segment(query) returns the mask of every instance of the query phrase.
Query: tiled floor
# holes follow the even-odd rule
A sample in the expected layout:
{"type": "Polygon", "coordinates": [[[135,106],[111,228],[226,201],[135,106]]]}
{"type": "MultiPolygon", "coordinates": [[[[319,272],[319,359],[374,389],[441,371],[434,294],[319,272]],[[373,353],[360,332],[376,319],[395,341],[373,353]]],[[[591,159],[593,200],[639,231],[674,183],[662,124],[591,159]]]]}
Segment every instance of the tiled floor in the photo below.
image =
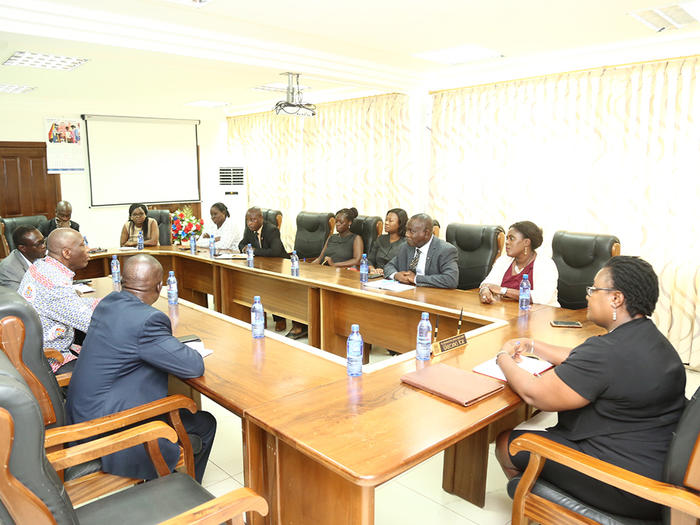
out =
{"type": "MultiPolygon", "coordinates": [[[[376,491],[375,510],[375,524],[380,525],[393,525],[399,523],[403,525],[502,525],[510,523],[511,501],[505,490],[506,480],[494,456],[492,444],[489,458],[486,503],[485,508],[479,508],[441,489],[442,471],[442,453],[437,455],[379,487],[376,491]]],[[[213,413],[219,422],[214,446],[203,482],[204,486],[216,496],[244,485],[240,419],[223,408],[203,397],[202,402],[203,408],[213,413]]],[[[687,397],[693,394],[700,384],[700,372],[688,371],[687,397]]],[[[381,359],[386,353],[378,350],[370,361],[381,359]]]]}

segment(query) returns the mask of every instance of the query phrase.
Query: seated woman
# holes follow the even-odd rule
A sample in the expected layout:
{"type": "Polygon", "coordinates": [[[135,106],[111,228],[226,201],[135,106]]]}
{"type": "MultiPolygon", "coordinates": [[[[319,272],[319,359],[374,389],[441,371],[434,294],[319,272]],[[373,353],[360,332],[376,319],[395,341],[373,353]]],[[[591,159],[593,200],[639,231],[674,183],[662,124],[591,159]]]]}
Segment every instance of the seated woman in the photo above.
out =
{"type": "Polygon", "coordinates": [[[506,256],[502,256],[495,261],[490,272],[481,284],[479,290],[480,299],[482,303],[492,303],[497,296],[518,300],[519,296],[519,288],[523,275],[527,273],[531,288],[531,302],[559,306],[557,298],[558,271],[554,262],[549,258],[539,258],[535,250],[543,243],[542,229],[530,221],[521,221],[513,224],[509,227],[505,242],[506,256]]]}
{"type": "Polygon", "coordinates": [[[337,233],[329,236],[319,257],[314,260],[313,263],[333,266],[338,267],[352,267],[359,264],[363,253],[363,241],[361,236],[351,232],[350,227],[353,221],[358,215],[357,211],[354,207],[349,209],[345,208],[340,210],[336,213],[336,224],[335,226],[337,233]]]}
{"type": "Polygon", "coordinates": [[[370,273],[374,273],[383,274],[383,266],[397,254],[399,249],[406,241],[405,237],[408,218],[406,211],[400,208],[394,208],[387,212],[384,225],[384,229],[386,233],[378,237],[373,244],[368,256],[370,273]]]}
{"type": "Polygon", "coordinates": [[[135,247],[138,243],[138,234],[141,230],[143,233],[144,246],[159,246],[159,231],[157,223],[155,219],[146,217],[148,210],[146,205],[139,203],[134,203],[129,208],[129,219],[124,225],[121,232],[120,241],[120,246],[125,247],[135,247]]]}
{"type": "Polygon", "coordinates": [[[210,207],[210,218],[215,227],[206,226],[203,233],[197,243],[200,247],[209,247],[209,237],[214,237],[216,250],[233,250],[236,244],[236,229],[233,220],[229,220],[230,214],[226,206],[222,202],[217,202],[210,207]]]}
{"type": "MultiPolygon", "coordinates": [[[[583,453],[656,480],[661,479],[664,461],[671,439],[684,407],[685,371],[678,353],[650,319],[659,295],[658,279],[650,263],[635,257],[620,256],[611,258],[595,277],[592,287],[587,287],[588,319],[606,330],[606,334],[589,338],[573,350],[526,339],[508,341],[496,358],[511,387],[528,404],[545,411],[558,411],[558,423],[554,427],[535,432],[583,453]],[[525,349],[554,364],[554,368],[536,377],[517,366],[516,362],[525,349]]],[[[661,507],[548,460],[540,476],[580,500],[607,512],[642,519],[660,519],[661,507]]],[[[529,454],[523,451],[511,457],[507,448],[511,440],[525,432],[517,429],[498,435],[496,455],[506,475],[511,478],[526,469],[529,454]]]]}

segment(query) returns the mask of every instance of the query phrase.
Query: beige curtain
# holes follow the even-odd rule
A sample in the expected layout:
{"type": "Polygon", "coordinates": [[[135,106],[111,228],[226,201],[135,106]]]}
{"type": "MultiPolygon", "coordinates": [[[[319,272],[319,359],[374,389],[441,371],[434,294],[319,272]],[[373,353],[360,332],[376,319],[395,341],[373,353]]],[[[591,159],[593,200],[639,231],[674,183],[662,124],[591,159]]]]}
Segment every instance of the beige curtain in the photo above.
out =
{"type": "Polygon", "coordinates": [[[400,198],[409,194],[413,178],[409,156],[408,96],[392,94],[318,105],[316,118],[300,118],[276,115],[272,112],[228,118],[229,143],[232,148],[242,152],[248,176],[248,198],[250,205],[279,209],[284,212],[282,240],[290,250],[293,245],[296,228],[295,217],[301,211],[334,212],[343,207],[355,206],[361,215],[384,215],[388,209],[400,205],[400,198]]]}
{"type": "Polygon", "coordinates": [[[697,80],[700,62],[693,58],[556,75],[468,88],[433,95],[431,166],[429,180],[431,213],[446,224],[450,222],[509,224],[522,219],[532,220],[544,228],[546,241],[542,253],[551,253],[551,235],[557,230],[564,230],[616,234],[621,240],[623,254],[640,255],[652,263],[660,277],[661,296],[653,319],[676,347],[684,361],[700,368],[700,325],[698,253],[700,234],[700,94],[697,80]]]}

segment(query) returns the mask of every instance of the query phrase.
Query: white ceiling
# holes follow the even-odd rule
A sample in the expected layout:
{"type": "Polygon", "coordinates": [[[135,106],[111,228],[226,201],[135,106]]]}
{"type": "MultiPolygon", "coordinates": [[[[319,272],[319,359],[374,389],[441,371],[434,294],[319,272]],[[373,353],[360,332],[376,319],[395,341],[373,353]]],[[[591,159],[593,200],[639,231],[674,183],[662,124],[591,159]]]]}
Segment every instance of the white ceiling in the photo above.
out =
{"type": "Polygon", "coordinates": [[[53,103],[82,112],[148,113],[152,115],[173,116],[211,111],[184,107],[185,102],[202,99],[227,101],[232,105],[216,112],[236,113],[266,109],[283,95],[253,90],[253,86],[284,80],[278,74],[288,71],[302,72],[302,82],[313,88],[304,98],[310,102],[341,99],[370,93],[448,88],[501,77],[507,69],[512,76],[561,67],[568,71],[585,65],[619,63],[613,61],[666,57],[700,52],[700,24],[696,23],[678,30],[655,33],[627,15],[629,11],[669,5],[669,1],[643,0],[357,0],[348,3],[335,0],[263,0],[253,1],[213,0],[201,9],[164,0],[0,0],[0,61],[21,50],[89,58],[86,64],[70,72],[47,71],[0,65],[0,82],[37,86],[35,91],[22,95],[0,94],[0,105],[53,103]],[[472,43],[498,51],[503,57],[457,67],[446,67],[415,57],[417,53],[472,43]]]}

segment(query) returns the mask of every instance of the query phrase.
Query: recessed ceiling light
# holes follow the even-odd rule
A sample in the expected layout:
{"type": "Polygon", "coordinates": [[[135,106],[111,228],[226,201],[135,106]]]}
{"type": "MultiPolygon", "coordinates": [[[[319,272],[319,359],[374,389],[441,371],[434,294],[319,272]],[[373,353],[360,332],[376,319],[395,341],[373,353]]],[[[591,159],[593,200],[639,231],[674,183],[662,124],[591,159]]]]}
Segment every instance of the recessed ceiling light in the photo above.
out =
{"type": "Polygon", "coordinates": [[[64,70],[66,71],[74,69],[87,61],[87,59],[62,56],[22,51],[17,51],[2,64],[8,66],[21,66],[45,69],[64,70]]]}
{"type": "Polygon", "coordinates": [[[211,108],[222,107],[230,104],[227,102],[221,101],[201,100],[197,100],[199,101],[194,101],[184,104],[188,106],[201,107],[211,108]]]}
{"type": "Polygon", "coordinates": [[[34,87],[11,84],[0,84],[0,93],[19,94],[27,93],[37,88],[34,87]]]}
{"type": "Polygon", "coordinates": [[[451,65],[457,65],[484,59],[502,57],[501,53],[491,49],[486,48],[476,45],[467,44],[460,46],[438,50],[430,51],[417,54],[415,56],[422,59],[442,64],[451,65]]]}
{"type": "MultiPolygon", "coordinates": [[[[253,89],[258,90],[264,91],[281,92],[286,92],[288,88],[287,83],[279,82],[273,82],[275,83],[270,83],[263,85],[254,87],[253,89]]],[[[312,89],[308,86],[300,85],[299,88],[300,91],[306,91],[312,89]]]]}

